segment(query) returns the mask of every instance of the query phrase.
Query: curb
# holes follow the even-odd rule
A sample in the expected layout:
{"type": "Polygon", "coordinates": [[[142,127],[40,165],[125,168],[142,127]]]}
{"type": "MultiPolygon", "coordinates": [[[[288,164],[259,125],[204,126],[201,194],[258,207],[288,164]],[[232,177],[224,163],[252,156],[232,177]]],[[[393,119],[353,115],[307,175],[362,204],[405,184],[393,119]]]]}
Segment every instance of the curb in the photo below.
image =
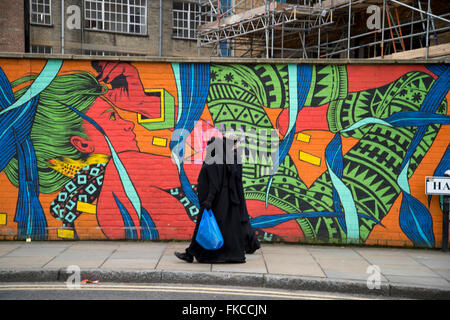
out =
{"type": "MultiPolygon", "coordinates": [[[[398,298],[427,299],[445,300],[450,299],[450,289],[433,287],[419,286],[382,282],[379,289],[368,289],[366,281],[292,276],[284,275],[213,272],[195,272],[160,270],[119,270],[87,269],[81,271],[80,279],[90,279],[102,282],[137,283],[169,283],[215,285],[253,287],[294,290],[329,292],[398,298]]],[[[66,268],[43,270],[0,270],[0,282],[52,282],[59,281],[64,282],[74,273],[68,272],[66,268]]]]}

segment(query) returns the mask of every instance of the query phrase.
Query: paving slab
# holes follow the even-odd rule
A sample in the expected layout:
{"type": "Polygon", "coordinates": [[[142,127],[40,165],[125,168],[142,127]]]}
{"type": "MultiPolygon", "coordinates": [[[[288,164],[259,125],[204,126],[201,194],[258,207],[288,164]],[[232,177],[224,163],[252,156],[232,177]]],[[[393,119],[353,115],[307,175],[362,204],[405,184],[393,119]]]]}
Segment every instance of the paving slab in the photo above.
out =
{"type": "Polygon", "coordinates": [[[380,256],[377,256],[373,257],[369,257],[365,259],[371,264],[376,265],[386,265],[405,266],[423,266],[423,264],[409,256],[400,256],[392,257],[380,256]]]}
{"type": "Polygon", "coordinates": [[[116,270],[125,269],[148,270],[154,270],[159,262],[159,259],[151,258],[146,259],[140,258],[131,258],[127,259],[121,258],[109,258],[101,265],[101,269],[109,269],[116,270]]]}
{"type": "Polygon", "coordinates": [[[387,278],[389,282],[401,284],[415,285],[426,286],[437,287],[448,288],[448,284],[440,278],[438,277],[412,277],[400,275],[385,275],[385,278],[387,278]]]}
{"type": "Polygon", "coordinates": [[[74,257],[70,257],[58,258],[53,259],[46,264],[45,263],[44,269],[66,269],[71,266],[77,266],[80,268],[100,268],[104,264],[106,259],[102,257],[89,257],[91,258],[83,257],[81,258],[78,256],[74,257]]]}
{"type": "Polygon", "coordinates": [[[321,267],[311,255],[301,255],[287,256],[280,253],[268,253],[264,252],[263,256],[266,263],[267,268],[267,272],[273,274],[283,274],[290,275],[307,276],[326,277],[321,267]]]}
{"type": "Polygon", "coordinates": [[[245,263],[220,263],[212,265],[212,272],[234,272],[253,273],[260,274],[267,273],[267,268],[262,255],[260,254],[255,254],[251,255],[247,255],[245,263]]]}
{"type": "Polygon", "coordinates": [[[50,262],[53,257],[51,256],[15,256],[11,257],[0,257],[0,269],[34,269],[39,270],[45,266],[46,264],[50,262]]]}
{"type": "Polygon", "coordinates": [[[324,247],[307,247],[307,249],[313,256],[318,258],[323,257],[331,258],[350,259],[362,259],[361,255],[360,255],[355,251],[351,248],[333,247],[326,248],[324,247]]]}
{"type": "Polygon", "coordinates": [[[435,258],[423,258],[419,257],[414,260],[423,265],[432,269],[449,269],[450,271],[450,259],[442,258],[441,257],[435,258]]]}
{"type": "Polygon", "coordinates": [[[26,257],[53,256],[58,255],[70,247],[67,245],[59,245],[51,244],[47,245],[43,244],[26,244],[28,245],[20,246],[16,247],[3,255],[5,257],[26,257]]]}
{"type": "Polygon", "coordinates": [[[13,242],[7,241],[1,242],[0,240],[0,256],[7,254],[23,246],[23,242],[13,242]]]}
{"type": "MultiPolygon", "coordinates": [[[[431,277],[442,278],[437,273],[430,269],[424,266],[408,266],[404,265],[400,266],[394,265],[385,265],[379,264],[378,266],[380,270],[383,275],[392,275],[412,277],[431,277]]],[[[445,283],[445,279],[441,279],[444,281],[445,283]]]]}
{"type": "Polygon", "coordinates": [[[159,258],[162,254],[164,250],[165,249],[159,248],[156,250],[140,250],[132,248],[131,250],[122,247],[112,252],[109,258],[110,259],[159,259],[159,258]]]}

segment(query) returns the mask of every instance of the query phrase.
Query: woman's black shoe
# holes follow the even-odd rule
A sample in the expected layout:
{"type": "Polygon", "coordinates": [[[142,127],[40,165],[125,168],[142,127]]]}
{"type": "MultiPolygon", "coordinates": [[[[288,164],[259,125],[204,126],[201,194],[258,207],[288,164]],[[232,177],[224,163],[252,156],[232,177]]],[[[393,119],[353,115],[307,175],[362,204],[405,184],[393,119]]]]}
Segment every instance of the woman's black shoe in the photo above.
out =
{"type": "Polygon", "coordinates": [[[192,263],[193,261],[193,256],[189,254],[185,253],[176,252],[174,253],[176,257],[180,259],[189,263],[192,263]]]}

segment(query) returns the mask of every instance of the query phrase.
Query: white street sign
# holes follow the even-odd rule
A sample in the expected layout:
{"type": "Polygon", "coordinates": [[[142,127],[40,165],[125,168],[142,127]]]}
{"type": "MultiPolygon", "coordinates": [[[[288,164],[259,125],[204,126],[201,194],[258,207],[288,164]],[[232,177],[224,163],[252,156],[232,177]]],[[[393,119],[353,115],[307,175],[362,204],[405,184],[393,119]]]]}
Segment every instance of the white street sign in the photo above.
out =
{"type": "Polygon", "coordinates": [[[426,177],[425,180],[425,186],[426,188],[425,193],[428,195],[450,195],[450,177],[438,177],[432,176],[434,177],[426,177]]]}

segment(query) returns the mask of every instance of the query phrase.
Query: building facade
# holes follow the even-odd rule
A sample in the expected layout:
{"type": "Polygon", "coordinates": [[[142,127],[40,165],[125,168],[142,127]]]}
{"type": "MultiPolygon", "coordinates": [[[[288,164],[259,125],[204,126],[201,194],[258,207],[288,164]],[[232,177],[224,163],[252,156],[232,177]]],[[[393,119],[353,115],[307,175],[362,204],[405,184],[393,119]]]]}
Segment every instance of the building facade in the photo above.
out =
{"type": "Polygon", "coordinates": [[[411,1],[377,0],[366,2],[355,0],[253,0],[240,1],[227,0],[13,0],[4,2],[0,19],[0,52],[23,52],[86,55],[119,56],[191,56],[227,56],[251,58],[301,58],[305,59],[352,58],[386,58],[391,59],[444,58],[450,56],[450,22],[449,18],[450,2],[442,0],[415,0],[411,1]]]}
{"type": "Polygon", "coordinates": [[[0,24],[3,28],[0,32],[0,52],[21,52],[86,55],[165,56],[200,56],[208,54],[209,49],[198,49],[194,31],[204,17],[198,14],[201,6],[193,2],[165,0],[120,0],[15,0],[4,3],[4,11],[0,18],[0,24]]]}

